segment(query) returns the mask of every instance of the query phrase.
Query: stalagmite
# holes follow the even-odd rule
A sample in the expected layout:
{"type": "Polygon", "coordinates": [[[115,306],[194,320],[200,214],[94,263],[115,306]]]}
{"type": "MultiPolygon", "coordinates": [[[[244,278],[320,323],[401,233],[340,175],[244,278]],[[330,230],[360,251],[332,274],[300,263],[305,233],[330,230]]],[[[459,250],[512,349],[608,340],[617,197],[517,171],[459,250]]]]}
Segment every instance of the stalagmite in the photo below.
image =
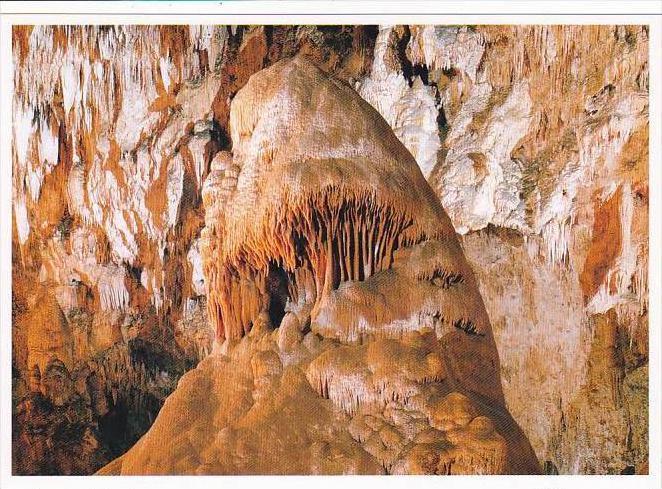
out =
{"type": "Polygon", "coordinates": [[[350,88],[327,75],[302,56],[278,63],[253,76],[231,103],[232,155],[224,152],[214,160],[202,191],[206,222],[199,241],[208,296],[208,314],[216,329],[218,347],[193,370],[182,378],[150,430],[131,450],[107,467],[102,473],[140,474],[193,472],[202,474],[363,473],[538,473],[538,462],[525,437],[507,412],[501,389],[498,356],[490,325],[473,275],[448,218],[410,154],[388,129],[384,120],[350,88]]]}

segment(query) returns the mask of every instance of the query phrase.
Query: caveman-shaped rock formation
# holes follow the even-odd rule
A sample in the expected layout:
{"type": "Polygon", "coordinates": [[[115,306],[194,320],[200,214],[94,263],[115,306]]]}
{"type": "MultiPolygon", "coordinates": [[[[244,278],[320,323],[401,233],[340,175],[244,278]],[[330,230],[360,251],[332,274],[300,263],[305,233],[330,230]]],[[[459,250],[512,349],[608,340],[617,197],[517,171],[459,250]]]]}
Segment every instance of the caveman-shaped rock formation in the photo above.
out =
{"type": "Polygon", "coordinates": [[[468,474],[539,473],[539,465],[529,443],[505,407],[499,372],[499,359],[486,311],[449,219],[414,160],[379,114],[349,86],[329,76],[302,57],[277,63],[253,76],[232,102],[230,124],[234,152],[218,154],[202,191],[207,216],[200,243],[208,289],[209,316],[217,332],[217,348],[181,380],[175,392],[168,398],[150,431],[128,452],[100,472],[107,474],[468,474]]]}

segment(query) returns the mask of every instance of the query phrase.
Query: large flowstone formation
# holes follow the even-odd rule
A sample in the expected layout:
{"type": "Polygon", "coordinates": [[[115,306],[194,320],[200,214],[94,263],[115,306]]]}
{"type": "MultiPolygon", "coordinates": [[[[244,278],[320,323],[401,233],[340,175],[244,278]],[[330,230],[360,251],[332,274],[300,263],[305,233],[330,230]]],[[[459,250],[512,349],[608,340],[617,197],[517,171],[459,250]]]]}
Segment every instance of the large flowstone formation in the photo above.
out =
{"type": "Polygon", "coordinates": [[[218,347],[198,367],[184,376],[149,431],[130,451],[101,471],[106,474],[415,473],[438,474],[477,473],[539,473],[540,467],[528,441],[506,409],[501,388],[498,356],[487,314],[472,274],[448,218],[414,160],[378,113],[347,85],[327,75],[302,56],[277,63],[253,76],[232,102],[230,122],[234,152],[217,154],[203,191],[206,214],[201,246],[208,289],[209,316],[216,326],[218,347]]]}

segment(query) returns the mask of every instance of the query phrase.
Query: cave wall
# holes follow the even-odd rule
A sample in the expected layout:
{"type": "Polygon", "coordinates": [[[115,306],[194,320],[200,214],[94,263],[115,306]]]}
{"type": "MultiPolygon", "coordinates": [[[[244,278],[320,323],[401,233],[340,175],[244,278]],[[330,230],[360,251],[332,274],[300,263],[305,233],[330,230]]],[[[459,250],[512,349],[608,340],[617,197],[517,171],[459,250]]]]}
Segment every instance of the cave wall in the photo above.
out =
{"type": "Polygon", "coordinates": [[[648,173],[648,31],[645,26],[534,26],[400,27],[380,28],[371,75],[359,84],[359,92],[379,110],[420,163],[462,238],[465,252],[478,278],[499,347],[507,404],[551,473],[618,473],[646,467],[646,371],[647,365],[648,173]]]}
{"type": "Polygon", "coordinates": [[[284,57],[303,52],[346,78],[362,74],[370,65],[371,42],[370,27],[272,27],[258,28],[214,26],[126,27],[15,26],[13,32],[13,54],[15,58],[13,117],[13,326],[14,472],[19,473],[91,473],[126,450],[145,432],[180,376],[211,351],[214,333],[207,323],[206,291],[198,240],[203,223],[201,188],[216,152],[228,148],[229,101],[254,72],[284,57]],[[55,377],[59,387],[49,387],[55,377]]]}
{"type": "Polygon", "coordinates": [[[209,326],[199,236],[203,224],[202,185],[219,151],[230,149],[229,102],[254,72],[300,52],[349,84],[378,110],[415,158],[449,214],[476,275],[492,323],[501,361],[504,394],[509,408],[549,472],[614,473],[640,469],[647,458],[647,406],[648,34],[646,26],[562,26],[230,27],[218,26],[82,27],[16,26],[13,32],[14,77],[13,130],[13,320],[14,472],[19,473],[90,473],[128,448],[149,426],[177,379],[211,350],[214,332],[209,326]],[[127,434],[120,441],[109,434],[120,430],[127,434]]]}

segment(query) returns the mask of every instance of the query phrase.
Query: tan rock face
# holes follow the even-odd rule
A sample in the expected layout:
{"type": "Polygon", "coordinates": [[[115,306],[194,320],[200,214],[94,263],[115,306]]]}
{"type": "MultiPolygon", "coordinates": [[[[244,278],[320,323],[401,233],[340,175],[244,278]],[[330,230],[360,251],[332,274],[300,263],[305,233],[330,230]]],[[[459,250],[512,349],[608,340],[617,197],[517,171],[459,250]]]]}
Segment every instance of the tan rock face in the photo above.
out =
{"type": "Polygon", "coordinates": [[[239,473],[389,473],[458,474],[538,473],[538,462],[526,438],[505,409],[499,376],[498,357],[489,322],[474,280],[449,221],[416,164],[379,115],[349,87],[330,77],[301,56],[256,73],[233,100],[230,116],[234,154],[224,156],[205,184],[206,222],[201,250],[207,278],[209,311],[224,345],[183,378],[152,427],[139,443],[103,473],[141,474],[158,473],[230,474],[239,473]]]}
{"type": "Polygon", "coordinates": [[[107,474],[447,474],[536,473],[539,469],[529,444],[505,410],[445,387],[439,369],[431,359],[442,354],[435,334],[410,333],[399,340],[380,339],[361,346],[343,345],[310,332],[291,349],[278,348],[278,330],[260,335],[251,332],[225,354],[214,352],[182,378],[177,389],[168,399],[151,429],[129,452],[99,473],[107,474]],[[395,351],[410,359],[409,367],[396,374],[372,374],[370,369],[378,369],[391,358],[382,355],[395,351]]]}

